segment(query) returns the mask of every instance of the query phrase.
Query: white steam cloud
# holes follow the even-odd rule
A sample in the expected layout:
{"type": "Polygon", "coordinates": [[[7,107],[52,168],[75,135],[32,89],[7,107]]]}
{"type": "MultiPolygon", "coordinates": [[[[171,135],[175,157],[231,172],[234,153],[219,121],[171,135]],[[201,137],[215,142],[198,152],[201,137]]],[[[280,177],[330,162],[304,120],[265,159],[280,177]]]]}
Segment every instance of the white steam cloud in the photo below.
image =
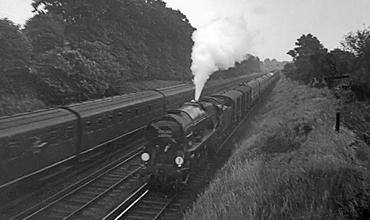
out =
{"type": "Polygon", "coordinates": [[[250,50],[252,43],[251,35],[247,28],[245,19],[241,17],[235,18],[230,18],[216,19],[208,25],[197,30],[193,33],[192,37],[194,44],[191,57],[192,59],[192,64],[191,69],[194,76],[193,81],[195,88],[195,100],[197,101],[201,94],[203,88],[210,75],[218,70],[225,70],[234,66],[237,61],[239,63],[248,58],[247,52],[250,50]]]}

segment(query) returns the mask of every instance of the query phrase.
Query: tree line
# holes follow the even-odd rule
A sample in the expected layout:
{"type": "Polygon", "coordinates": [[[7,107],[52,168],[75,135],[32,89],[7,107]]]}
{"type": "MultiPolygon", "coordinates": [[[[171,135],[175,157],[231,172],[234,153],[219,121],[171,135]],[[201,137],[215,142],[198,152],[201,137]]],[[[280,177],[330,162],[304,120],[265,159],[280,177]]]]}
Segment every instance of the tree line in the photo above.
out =
{"type": "MultiPolygon", "coordinates": [[[[37,92],[39,98],[48,104],[65,104],[103,97],[122,93],[121,82],[159,79],[164,80],[171,80],[190,81],[192,77],[190,69],[192,47],[194,43],[191,38],[194,29],[185,15],[178,11],[166,7],[166,3],[161,0],[109,0],[105,1],[95,0],[33,0],[32,5],[34,9],[35,15],[27,21],[23,29],[7,19],[0,19],[0,84],[9,89],[9,80],[22,79],[30,84],[37,92]]],[[[259,60],[253,58],[246,62],[255,62],[247,71],[254,71],[259,60]]],[[[233,75],[240,75],[245,73],[234,71],[233,75]]]]}
{"type": "Polygon", "coordinates": [[[285,65],[283,71],[290,79],[299,81],[304,84],[309,84],[314,80],[331,84],[333,83],[330,79],[348,76],[349,78],[350,87],[359,100],[370,100],[370,29],[366,28],[365,29],[347,33],[341,43],[341,48],[337,48],[330,51],[322,45],[318,38],[311,34],[303,35],[296,41],[295,48],[287,52],[288,55],[292,56],[293,61],[285,65]]]}

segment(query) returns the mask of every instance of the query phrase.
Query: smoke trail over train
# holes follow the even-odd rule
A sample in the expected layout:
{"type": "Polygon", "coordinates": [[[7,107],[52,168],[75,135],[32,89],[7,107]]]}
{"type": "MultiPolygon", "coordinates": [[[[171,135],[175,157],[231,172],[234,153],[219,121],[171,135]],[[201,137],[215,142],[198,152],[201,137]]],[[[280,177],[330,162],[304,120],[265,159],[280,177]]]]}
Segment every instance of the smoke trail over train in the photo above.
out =
{"type": "Polygon", "coordinates": [[[251,34],[247,28],[245,19],[241,17],[233,18],[229,17],[227,18],[217,19],[206,26],[198,29],[193,33],[192,37],[194,44],[191,57],[192,59],[192,64],[191,69],[194,76],[193,81],[195,88],[195,100],[197,101],[201,94],[203,88],[210,75],[218,70],[225,70],[234,66],[237,61],[239,63],[248,58],[247,52],[250,50],[252,43],[251,34]]]}

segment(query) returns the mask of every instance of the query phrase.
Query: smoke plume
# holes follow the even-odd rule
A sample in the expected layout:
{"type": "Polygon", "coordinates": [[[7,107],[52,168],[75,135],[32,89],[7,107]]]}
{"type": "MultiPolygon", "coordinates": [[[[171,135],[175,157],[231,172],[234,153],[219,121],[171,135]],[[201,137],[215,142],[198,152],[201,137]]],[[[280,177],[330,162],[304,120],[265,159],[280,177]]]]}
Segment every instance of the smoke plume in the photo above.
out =
{"type": "Polygon", "coordinates": [[[234,66],[237,61],[239,63],[248,58],[247,52],[251,47],[251,33],[247,30],[246,21],[241,17],[236,18],[224,18],[215,20],[206,26],[198,29],[193,33],[192,37],[194,44],[191,57],[192,59],[192,64],[191,69],[194,76],[193,81],[195,88],[195,100],[197,101],[199,98],[203,88],[210,75],[218,70],[225,70],[234,66]]]}

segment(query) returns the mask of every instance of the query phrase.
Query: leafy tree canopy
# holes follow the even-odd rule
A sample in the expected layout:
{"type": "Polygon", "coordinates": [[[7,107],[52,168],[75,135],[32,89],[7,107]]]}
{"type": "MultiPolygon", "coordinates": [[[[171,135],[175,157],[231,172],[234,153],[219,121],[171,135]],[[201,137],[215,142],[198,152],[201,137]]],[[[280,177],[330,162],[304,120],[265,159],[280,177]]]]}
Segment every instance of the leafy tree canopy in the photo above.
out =
{"type": "Polygon", "coordinates": [[[290,75],[288,76],[294,79],[298,79],[302,82],[306,84],[310,82],[314,77],[321,77],[322,73],[320,67],[322,64],[323,58],[326,54],[327,50],[316,37],[311,34],[306,34],[308,35],[303,35],[299,38],[295,44],[296,46],[295,48],[287,52],[288,55],[292,56],[295,63],[296,70],[292,71],[289,71],[290,75]]]}
{"type": "Polygon", "coordinates": [[[16,68],[28,68],[29,62],[32,52],[32,46],[27,38],[14,23],[6,18],[0,20],[0,74],[16,68]]]}

